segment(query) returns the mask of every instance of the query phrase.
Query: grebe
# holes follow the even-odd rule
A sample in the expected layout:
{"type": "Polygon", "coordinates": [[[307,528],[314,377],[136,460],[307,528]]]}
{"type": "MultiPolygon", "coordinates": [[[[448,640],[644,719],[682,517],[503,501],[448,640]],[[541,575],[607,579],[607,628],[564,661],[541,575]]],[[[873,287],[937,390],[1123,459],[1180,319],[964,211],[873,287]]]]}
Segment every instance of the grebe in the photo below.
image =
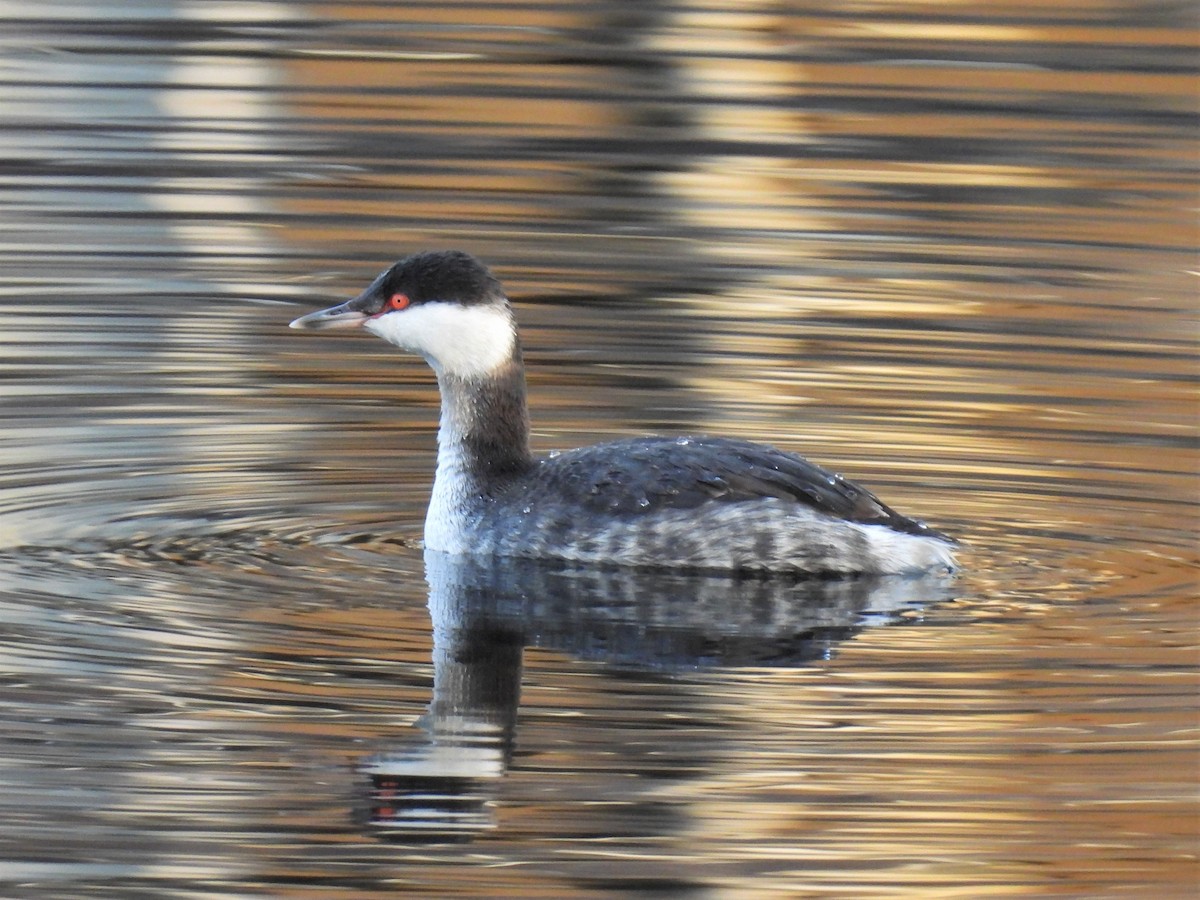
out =
{"type": "Polygon", "coordinates": [[[408,256],[381,273],[362,294],[346,303],[297,318],[290,327],[312,329],[360,326],[404,350],[421,355],[435,371],[442,399],[436,472],[425,525],[425,547],[446,553],[536,558],[586,564],[801,575],[895,574],[954,569],[954,540],[892,510],[870,492],[794,454],[743,440],[703,437],[624,439],[542,457],[531,454],[523,360],[513,312],[500,282],[476,258],[459,251],[431,251],[408,256]]]}

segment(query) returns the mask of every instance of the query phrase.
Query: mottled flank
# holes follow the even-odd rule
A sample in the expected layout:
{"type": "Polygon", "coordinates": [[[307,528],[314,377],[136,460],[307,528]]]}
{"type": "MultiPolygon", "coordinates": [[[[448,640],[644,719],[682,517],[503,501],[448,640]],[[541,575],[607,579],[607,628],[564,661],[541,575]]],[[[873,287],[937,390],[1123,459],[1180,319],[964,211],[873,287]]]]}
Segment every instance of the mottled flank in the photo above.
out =
{"type": "Polygon", "coordinates": [[[614,516],[576,510],[573,516],[555,503],[488,501],[463,517],[457,537],[441,547],[426,539],[430,548],[450,552],[477,552],[584,563],[709,571],[819,575],[892,574],[954,568],[951,545],[944,540],[897,531],[887,526],[845,521],[802,504],[771,498],[727,503],[713,502],[691,509],[665,508],[614,516]]]}

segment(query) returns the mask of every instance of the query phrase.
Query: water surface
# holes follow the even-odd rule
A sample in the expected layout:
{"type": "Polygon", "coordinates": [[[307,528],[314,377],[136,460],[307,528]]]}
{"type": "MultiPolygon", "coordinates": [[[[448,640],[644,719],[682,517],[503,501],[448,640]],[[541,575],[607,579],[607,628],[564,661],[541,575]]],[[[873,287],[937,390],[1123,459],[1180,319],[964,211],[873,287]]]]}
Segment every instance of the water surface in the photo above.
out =
{"type": "Polygon", "coordinates": [[[142,2],[0,6],[0,619],[6,632],[0,656],[0,886],[18,897],[616,896],[781,897],[1189,896],[1196,886],[1194,67],[1186,4],[911,4],[227,4],[142,2]],[[368,337],[287,332],[294,315],[353,293],[398,255],[446,245],[483,256],[509,284],[522,325],[540,451],[621,435],[681,431],[741,435],[803,452],[967,542],[957,582],[790,584],[445,566],[417,546],[433,463],[437,394],[425,366],[368,337]]]}

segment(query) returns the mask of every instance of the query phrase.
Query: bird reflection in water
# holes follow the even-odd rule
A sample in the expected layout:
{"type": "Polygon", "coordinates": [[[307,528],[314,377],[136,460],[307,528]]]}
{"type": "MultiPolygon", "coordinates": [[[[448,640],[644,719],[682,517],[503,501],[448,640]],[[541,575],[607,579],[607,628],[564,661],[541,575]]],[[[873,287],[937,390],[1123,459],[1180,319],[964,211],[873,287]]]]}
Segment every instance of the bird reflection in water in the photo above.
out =
{"type": "Polygon", "coordinates": [[[829,658],[837,645],[870,625],[898,621],[901,613],[951,598],[952,576],[943,574],[802,580],[722,577],[667,571],[551,567],[541,562],[507,558],[474,559],[427,551],[425,558],[434,641],[434,692],[427,712],[419,722],[426,735],[417,744],[370,757],[361,767],[370,780],[369,823],[378,836],[409,842],[467,840],[495,826],[493,807],[499,781],[510,764],[515,738],[524,646],[528,645],[623,667],[657,671],[744,666],[797,667],[829,658]]]}

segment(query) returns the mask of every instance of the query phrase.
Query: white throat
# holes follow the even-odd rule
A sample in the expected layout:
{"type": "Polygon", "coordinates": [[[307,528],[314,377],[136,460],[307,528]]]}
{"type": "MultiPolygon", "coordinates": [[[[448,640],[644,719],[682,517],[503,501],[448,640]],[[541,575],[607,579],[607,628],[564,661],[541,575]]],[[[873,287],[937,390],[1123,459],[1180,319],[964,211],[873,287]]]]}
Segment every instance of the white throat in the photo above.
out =
{"type": "Polygon", "coordinates": [[[512,358],[516,338],[515,327],[509,309],[496,305],[463,306],[457,303],[434,301],[369,319],[364,325],[366,329],[400,348],[423,356],[439,376],[446,375],[469,380],[489,374],[512,358]]]}

